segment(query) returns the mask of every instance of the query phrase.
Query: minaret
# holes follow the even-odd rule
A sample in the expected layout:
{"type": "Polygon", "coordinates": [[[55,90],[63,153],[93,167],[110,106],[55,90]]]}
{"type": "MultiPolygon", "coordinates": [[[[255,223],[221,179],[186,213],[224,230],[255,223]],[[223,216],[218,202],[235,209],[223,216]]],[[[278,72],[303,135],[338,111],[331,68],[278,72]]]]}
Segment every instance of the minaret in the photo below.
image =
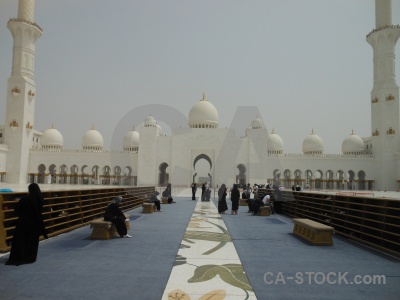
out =
{"type": "Polygon", "coordinates": [[[375,0],[375,11],[376,27],[372,32],[367,35],[367,42],[373,47],[373,67],[374,79],[373,88],[371,92],[371,118],[372,140],[372,152],[377,160],[376,171],[378,169],[375,186],[377,189],[390,190],[396,190],[396,180],[399,179],[396,171],[395,154],[400,151],[400,131],[399,88],[396,83],[395,72],[395,45],[400,35],[400,27],[392,24],[391,0],[375,0]]]}
{"type": "Polygon", "coordinates": [[[34,80],[35,41],[42,35],[42,30],[38,25],[34,23],[34,0],[19,0],[18,7],[18,18],[13,18],[8,21],[8,27],[13,37],[13,53],[12,70],[11,75],[8,81],[5,133],[4,141],[8,148],[6,171],[6,181],[12,183],[27,183],[27,177],[29,158],[29,150],[32,144],[33,135],[32,130],[34,123],[34,117],[36,86],[34,80]]]}

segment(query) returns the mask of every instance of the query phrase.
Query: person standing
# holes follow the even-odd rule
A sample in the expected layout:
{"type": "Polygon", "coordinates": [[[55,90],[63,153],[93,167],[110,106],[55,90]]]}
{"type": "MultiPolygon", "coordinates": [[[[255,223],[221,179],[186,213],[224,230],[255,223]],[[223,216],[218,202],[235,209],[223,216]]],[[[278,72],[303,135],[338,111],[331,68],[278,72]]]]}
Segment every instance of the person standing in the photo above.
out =
{"type": "Polygon", "coordinates": [[[240,192],[238,188],[237,184],[233,184],[233,190],[232,188],[231,193],[232,209],[231,214],[236,214],[237,216],[238,211],[240,195],[240,192]]]}
{"type": "Polygon", "coordinates": [[[42,213],[42,209],[44,204],[44,200],[40,188],[36,183],[33,183],[28,186],[28,195],[21,197],[14,210],[18,218],[15,226],[9,259],[7,260],[6,265],[17,265],[33,263],[36,261],[38,252],[39,240],[40,235],[47,239],[48,238],[44,224],[42,213]]]}
{"type": "Polygon", "coordinates": [[[196,200],[196,199],[197,184],[196,183],[192,183],[191,189],[192,187],[192,200],[196,200]]]}
{"type": "Polygon", "coordinates": [[[221,214],[225,214],[225,211],[229,209],[228,208],[226,201],[227,191],[226,185],[224,184],[222,184],[218,191],[218,212],[221,214]]]}
{"type": "Polygon", "coordinates": [[[117,232],[121,238],[131,238],[131,236],[127,233],[127,229],[125,221],[126,219],[125,215],[123,213],[119,207],[119,205],[122,201],[122,197],[118,195],[108,206],[104,214],[104,220],[107,221],[112,222],[116,227],[117,232]]]}
{"type": "Polygon", "coordinates": [[[211,197],[211,187],[209,182],[206,182],[205,190],[204,195],[205,193],[205,201],[209,202],[211,197]]]}
{"type": "Polygon", "coordinates": [[[202,186],[202,188],[201,201],[205,201],[205,197],[206,183],[203,183],[202,186]]]}

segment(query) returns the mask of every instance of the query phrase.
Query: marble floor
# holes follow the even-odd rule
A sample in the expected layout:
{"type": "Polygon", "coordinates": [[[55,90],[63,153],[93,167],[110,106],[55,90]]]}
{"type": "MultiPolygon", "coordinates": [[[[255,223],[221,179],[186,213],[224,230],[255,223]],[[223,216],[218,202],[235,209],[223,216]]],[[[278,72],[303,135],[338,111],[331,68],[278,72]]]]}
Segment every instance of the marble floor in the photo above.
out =
{"type": "Polygon", "coordinates": [[[242,265],[226,226],[213,201],[205,202],[198,201],[185,233],[178,252],[166,287],[162,299],[180,299],[184,300],[195,299],[257,299],[245,273],[242,265]]]}

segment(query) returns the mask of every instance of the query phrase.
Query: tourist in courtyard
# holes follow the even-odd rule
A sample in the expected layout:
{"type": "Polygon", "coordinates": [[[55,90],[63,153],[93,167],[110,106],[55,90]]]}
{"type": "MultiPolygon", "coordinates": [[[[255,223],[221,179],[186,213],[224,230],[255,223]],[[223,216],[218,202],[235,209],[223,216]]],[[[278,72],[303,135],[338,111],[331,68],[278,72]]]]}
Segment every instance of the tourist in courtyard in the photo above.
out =
{"type": "Polygon", "coordinates": [[[48,237],[45,228],[42,215],[42,209],[44,204],[44,200],[40,188],[36,183],[33,183],[28,186],[28,195],[22,197],[16,205],[14,211],[18,218],[15,226],[9,258],[6,263],[6,265],[17,265],[33,263],[36,261],[38,252],[39,240],[40,235],[47,239],[48,237]]]}
{"type": "Polygon", "coordinates": [[[205,201],[205,197],[206,183],[203,183],[202,186],[202,188],[201,201],[205,201]]]}
{"type": "MultiPolygon", "coordinates": [[[[263,198],[265,198],[262,196],[260,197],[254,198],[254,201],[252,203],[252,209],[253,215],[258,215],[260,207],[263,206],[264,206],[263,198]]],[[[249,209],[250,211],[250,207],[249,205],[249,209]]]]}
{"type": "Polygon", "coordinates": [[[196,200],[196,199],[197,184],[196,183],[192,183],[191,189],[192,187],[192,200],[196,200]]]}
{"type": "Polygon", "coordinates": [[[270,195],[268,194],[266,194],[263,199],[262,201],[264,205],[265,206],[269,206],[271,214],[275,214],[274,205],[270,195]]]}
{"type": "Polygon", "coordinates": [[[159,193],[158,191],[154,191],[154,193],[150,196],[149,201],[150,202],[154,203],[156,206],[158,212],[161,212],[162,211],[161,208],[160,200],[156,197],[160,194],[159,193]]]}
{"type": "Polygon", "coordinates": [[[228,208],[226,200],[227,193],[227,189],[225,184],[222,184],[218,191],[218,212],[221,214],[225,214],[226,210],[228,210],[228,208]]]}
{"type": "Polygon", "coordinates": [[[248,195],[246,190],[244,188],[241,196],[242,199],[247,200],[248,199],[248,195]]]}
{"type": "Polygon", "coordinates": [[[104,220],[113,223],[116,227],[117,232],[121,238],[131,238],[131,237],[127,232],[127,227],[125,222],[126,218],[124,214],[120,208],[119,205],[122,201],[123,200],[121,196],[117,196],[108,206],[104,214],[104,220]]]}
{"type": "Polygon", "coordinates": [[[237,216],[238,211],[240,195],[240,192],[237,185],[238,184],[234,184],[232,189],[231,192],[232,209],[231,214],[236,214],[237,216]]]}
{"type": "Polygon", "coordinates": [[[268,206],[270,210],[271,214],[274,214],[275,212],[272,200],[271,201],[271,197],[269,194],[265,194],[263,198],[255,201],[253,205],[253,215],[258,215],[259,211],[259,208],[262,206],[268,206]]]}
{"type": "Polygon", "coordinates": [[[211,190],[210,183],[208,182],[206,183],[205,194],[205,201],[209,202],[211,197],[211,190]]]}
{"type": "Polygon", "coordinates": [[[172,194],[172,188],[171,183],[168,183],[166,189],[163,191],[162,196],[163,197],[168,198],[168,204],[175,203],[175,201],[173,201],[172,194]]]}

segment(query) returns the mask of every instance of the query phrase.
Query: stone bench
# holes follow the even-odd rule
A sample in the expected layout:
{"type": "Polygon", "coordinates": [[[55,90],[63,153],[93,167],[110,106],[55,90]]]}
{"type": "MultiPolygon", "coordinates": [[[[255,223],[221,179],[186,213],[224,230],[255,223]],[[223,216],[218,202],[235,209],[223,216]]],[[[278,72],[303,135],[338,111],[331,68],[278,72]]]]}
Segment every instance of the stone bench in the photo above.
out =
{"type": "Polygon", "coordinates": [[[164,204],[168,204],[168,197],[161,197],[161,203],[164,204]]]}
{"type": "Polygon", "coordinates": [[[259,215],[262,216],[270,216],[271,212],[271,210],[269,206],[267,206],[263,205],[265,206],[260,206],[259,211],[259,215]]]}
{"type": "Polygon", "coordinates": [[[240,199],[239,201],[239,205],[242,206],[248,206],[248,205],[247,201],[246,203],[247,199],[240,199]]]}
{"type": "Polygon", "coordinates": [[[293,233],[298,236],[310,242],[315,245],[333,245],[332,236],[334,232],[334,228],[308,219],[293,219],[294,225],[293,233]]]}
{"type": "Polygon", "coordinates": [[[142,205],[142,209],[143,207],[142,213],[152,213],[156,211],[156,205],[154,203],[150,202],[151,203],[143,203],[142,205]]]}
{"type": "MultiPolygon", "coordinates": [[[[110,238],[118,236],[115,225],[112,222],[108,221],[104,221],[103,217],[90,222],[90,228],[92,229],[91,238],[91,239],[100,240],[109,240],[110,238]]],[[[129,221],[125,221],[126,226],[128,231],[130,229],[130,225],[129,221]]],[[[126,219],[130,219],[130,215],[125,215],[126,219]]]]}

